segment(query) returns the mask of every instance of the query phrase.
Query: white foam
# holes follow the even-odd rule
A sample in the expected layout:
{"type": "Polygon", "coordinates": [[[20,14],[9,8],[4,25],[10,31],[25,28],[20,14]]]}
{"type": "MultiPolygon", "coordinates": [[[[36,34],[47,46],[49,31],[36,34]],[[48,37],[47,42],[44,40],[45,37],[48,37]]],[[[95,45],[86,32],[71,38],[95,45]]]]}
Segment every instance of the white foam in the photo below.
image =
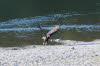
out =
{"type": "Polygon", "coordinates": [[[98,39],[91,41],[87,41],[89,42],[81,41],[71,40],[67,40],[55,39],[50,40],[52,41],[63,44],[68,45],[91,45],[96,44],[100,44],[100,39],[98,39]]]}

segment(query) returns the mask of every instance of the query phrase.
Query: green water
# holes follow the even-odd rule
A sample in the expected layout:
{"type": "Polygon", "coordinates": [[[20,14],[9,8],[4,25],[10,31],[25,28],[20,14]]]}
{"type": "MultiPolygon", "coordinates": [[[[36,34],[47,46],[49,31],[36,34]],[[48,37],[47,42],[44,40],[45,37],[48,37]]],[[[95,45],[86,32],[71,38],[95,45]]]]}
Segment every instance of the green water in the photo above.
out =
{"type": "Polygon", "coordinates": [[[23,17],[30,17],[43,15],[47,15],[53,13],[64,12],[79,11],[85,11],[85,13],[93,12],[97,10],[97,7],[99,10],[98,5],[95,4],[99,2],[96,0],[0,0],[0,16],[3,17],[1,16],[5,17],[5,16],[9,18],[10,16],[10,18],[14,17],[12,18],[23,17]]]}
{"type": "MultiPolygon", "coordinates": [[[[100,18],[99,7],[100,5],[98,3],[100,2],[96,0],[76,0],[0,0],[0,46],[6,46],[4,47],[13,46],[17,46],[34,45],[42,45],[42,41],[41,37],[43,36],[42,32],[39,30],[38,25],[39,24],[41,24],[42,27],[45,27],[45,30],[42,30],[46,33],[45,34],[52,28],[49,27],[53,27],[56,25],[60,24],[62,27],[58,33],[54,35],[51,39],[56,39],[69,40],[84,41],[89,42],[87,41],[92,41],[98,39],[100,39],[100,18]],[[81,28],[82,26],[80,25],[88,25],[85,27],[81,28]],[[67,27],[65,28],[64,29],[64,24],[67,27]],[[75,24],[77,26],[74,26],[75,24]],[[74,27],[72,28],[73,25],[74,27]],[[92,28],[91,26],[92,24],[92,28]]],[[[49,42],[48,46],[49,45],[53,45],[57,44],[61,45],[61,44],[53,42],[49,42]]]]}
{"type": "MultiPolygon", "coordinates": [[[[60,30],[52,37],[50,38],[53,39],[70,40],[80,41],[84,41],[87,42],[92,41],[98,39],[100,39],[100,24],[99,20],[100,16],[99,14],[90,14],[80,15],[82,14],[78,15],[72,14],[65,16],[67,15],[63,14],[64,15],[59,17],[59,15],[55,17],[56,16],[53,16],[58,14],[54,14],[51,19],[51,16],[47,16],[33,17],[26,18],[14,19],[6,20],[0,23],[0,46],[6,46],[4,47],[13,46],[18,46],[35,45],[42,45],[43,40],[41,39],[44,35],[43,34],[40,30],[38,26],[39,22],[41,26],[41,27],[43,30],[45,34],[50,30],[56,25],[60,24],[61,26],[60,30]],[[54,19],[56,20],[53,20],[54,19]]],[[[49,41],[48,45],[58,45],[56,44],[62,45],[59,43],[51,42],[49,41]]]]}

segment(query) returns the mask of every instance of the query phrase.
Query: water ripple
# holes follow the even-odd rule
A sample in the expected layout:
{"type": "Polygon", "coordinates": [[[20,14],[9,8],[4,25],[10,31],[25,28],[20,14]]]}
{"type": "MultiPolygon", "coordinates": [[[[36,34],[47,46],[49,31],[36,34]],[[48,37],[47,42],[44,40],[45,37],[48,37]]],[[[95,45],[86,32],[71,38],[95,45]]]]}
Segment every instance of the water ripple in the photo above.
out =
{"type": "Polygon", "coordinates": [[[19,18],[11,20],[3,22],[0,23],[0,28],[9,28],[14,27],[14,28],[18,27],[22,28],[23,27],[28,27],[33,26],[37,23],[42,23],[46,22],[46,23],[50,21],[53,21],[51,22],[58,20],[56,19],[63,18],[73,16],[73,15],[76,16],[83,15],[81,14],[72,14],[68,13],[70,14],[66,13],[68,14],[51,14],[47,16],[39,16],[28,18],[27,18],[17,19],[19,18]]]}
{"type": "MultiPolygon", "coordinates": [[[[100,25],[61,25],[61,29],[69,30],[73,30],[71,29],[78,31],[100,31],[100,25]]],[[[0,29],[0,32],[11,31],[28,31],[41,30],[37,27],[34,27],[30,28],[8,28],[0,29]]],[[[54,26],[50,26],[52,27],[40,27],[43,29],[47,30],[51,30],[54,26]]]]}

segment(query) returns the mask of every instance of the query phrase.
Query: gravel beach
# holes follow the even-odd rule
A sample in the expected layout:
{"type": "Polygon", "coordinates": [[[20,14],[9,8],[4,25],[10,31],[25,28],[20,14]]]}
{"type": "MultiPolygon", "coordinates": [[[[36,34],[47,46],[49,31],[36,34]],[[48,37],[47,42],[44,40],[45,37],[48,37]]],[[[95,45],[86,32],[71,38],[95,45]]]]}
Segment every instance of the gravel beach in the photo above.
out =
{"type": "Polygon", "coordinates": [[[95,44],[93,45],[70,45],[72,46],[66,45],[56,45],[50,46],[34,45],[22,47],[7,47],[9,48],[0,47],[0,66],[100,66],[100,44],[95,44]]]}

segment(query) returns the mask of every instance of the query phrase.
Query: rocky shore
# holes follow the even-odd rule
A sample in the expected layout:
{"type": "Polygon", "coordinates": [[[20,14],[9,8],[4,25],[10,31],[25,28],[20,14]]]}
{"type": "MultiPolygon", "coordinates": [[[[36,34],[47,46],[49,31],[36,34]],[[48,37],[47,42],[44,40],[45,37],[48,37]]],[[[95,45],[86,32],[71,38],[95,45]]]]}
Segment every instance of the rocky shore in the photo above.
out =
{"type": "Polygon", "coordinates": [[[38,45],[22,47],[7,47],[9,48],[0,47],[0,66],[100,66],[100,45],[98,44],[94,44],[96,45],[76,45],[70,46],[66,45],[62,45],[46,46],[38,45]]]}

